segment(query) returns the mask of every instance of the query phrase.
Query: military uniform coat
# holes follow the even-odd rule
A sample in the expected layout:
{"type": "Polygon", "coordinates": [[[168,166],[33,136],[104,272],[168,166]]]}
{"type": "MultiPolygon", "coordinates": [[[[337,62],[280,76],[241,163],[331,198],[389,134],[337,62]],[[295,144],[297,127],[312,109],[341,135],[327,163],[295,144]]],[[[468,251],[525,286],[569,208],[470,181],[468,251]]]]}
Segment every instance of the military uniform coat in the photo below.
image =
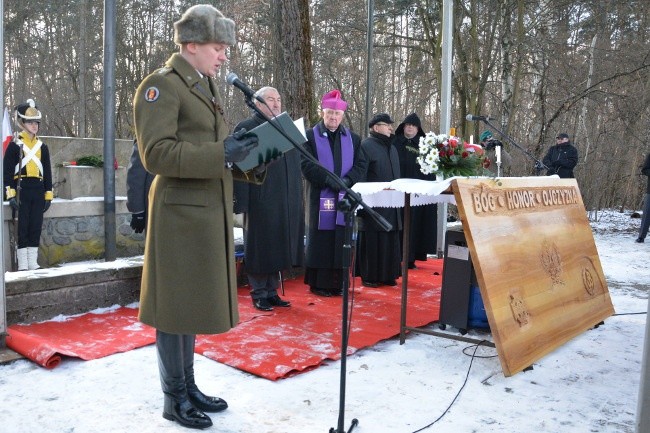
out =
{"type": "MultiPolygon", "coordinates": [[[[245,265],[247,273],[260,274],[267,274],[289,269],[294,266],[302,266],[304,253],[304,228],[303,193],[300,152],[293,148],[267,167],[264,183],[259,185],[238,181],[235,182],[235,213],[246,213],[245,223],[245,265]]],[[[256,113],[254,116],[239,123],[234,130],[244,128],[249,131],[265,121],[256,113]]]]}
{"type": "Polygon", "coordinates": [[[224,159],[224,140],[228,134],[219,98],[212,82],[208,84],[180,54],[173,54],[163,68],[146,77],[137,90],[134,101],[135,130],[141,158],[145,169],[156,176],[149,193],[148,221],[141,289],[139,320],[164,332],[178,334],[212,334],[226,332],[238,323],[238,313],[232,215],[233,174],[242,175],[227,169],[224,159]]]}

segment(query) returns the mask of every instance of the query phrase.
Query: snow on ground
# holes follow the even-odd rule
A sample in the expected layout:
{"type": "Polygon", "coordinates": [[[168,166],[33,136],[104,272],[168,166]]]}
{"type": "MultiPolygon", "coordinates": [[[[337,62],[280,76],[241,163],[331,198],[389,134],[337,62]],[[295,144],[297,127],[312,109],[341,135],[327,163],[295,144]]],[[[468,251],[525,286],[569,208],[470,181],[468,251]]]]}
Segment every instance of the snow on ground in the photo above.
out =
{"type": "MultiPolygon", "coordinates": [[[[353,417],[360,421],[354,432],[367,433],[454,432],[536,432],[541,433],[634,432],[646,317],[648,309],[650,243],[635,244],[640,220],[614,212],[607,212],[592,222],[597,246],[616,312],[605,324],[582,334],[535,363],[532,370],[504,378],[495,349],[479,346],[473,359],[474,348],[465,343],[423,334],[411,334],[403,346],[394,338],[349,356],[347,366],[347,387],[343,427],[347,430],[353,417]],[[422,429],[444,414],[442,419],[429,428],[422,429]]],[[[189,430],[161,418],[162,398],[157,375],[156,355],[153,346],[143,348],[93,361],[66,359],[55,370],[46,370],[24,359],[0,367],[0,431],[10,433],[185,432],[189,430]]],[[[205,392],[221,395],[231,406],[225,413],[211,415],[215,426],[205,431],[225,433],[325,433],[338,426],[340,362],[330,362],[310,372],[275,382],[259,378],[197,355],[196,368],[198,382],[205,392]]],[[[471,329],[468,336],[490,339],[489,334],[471,329]]]]}

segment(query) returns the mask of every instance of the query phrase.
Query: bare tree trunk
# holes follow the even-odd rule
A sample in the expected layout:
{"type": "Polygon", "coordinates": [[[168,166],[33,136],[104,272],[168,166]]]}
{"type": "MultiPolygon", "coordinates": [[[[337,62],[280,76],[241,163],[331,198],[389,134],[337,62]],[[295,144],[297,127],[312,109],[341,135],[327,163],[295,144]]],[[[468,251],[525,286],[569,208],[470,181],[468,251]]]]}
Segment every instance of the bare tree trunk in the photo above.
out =
{"type": "Polygon", "coordinates": [[[312,105],[312,79],[309,4],[308,0],[279,0],[276,6],[276,10],[279,14],[278,27],[279,52],[277,57],[279,65],[278,82],[277,87],[282,96],[284,109],[293,117],[302,117],[309,119],[314,115],[312,105]]]}
{"type": "Polygon", "coordinates": [[[87,26],[86,21],[86,0],[80,0],[79,11],[80,15],[79,26],[80,39],[79,52],[79,102],[78,104],[79,108],[77,133],[79,137],[86,138],[87,133],[86,124],[86,42],[86,30],[87,26]]]}
{"type": "Polygon", "coordinates": [[[511,2],[505,2],[501,9],[501,84],[501,129],[507,130],[507,122],[511,115],[514,91],[514,69],[513,60],[511,54],[513,51],[512,28],[511,24],[513,12],[511,2]]]}
{"type": "MultiPolygon", "coordinates": [[[[588,158],[590,146],[590,138],[588,133],[588,129],[586,124],[587,110],[588,98],[583,100],[582,108],[579,121],[580,128],[584,134],[584,138],[586,142],[586,146],[584,154],[584,163],[586,163],[588,158]]],[[[598,32],[596,32],[593,37],[589,52],[589,72],[588,72],[586,88],[590,88],[591,87],[594,71],[594,61],[595,57],[594,53],[598,37],[598,32]]]]}

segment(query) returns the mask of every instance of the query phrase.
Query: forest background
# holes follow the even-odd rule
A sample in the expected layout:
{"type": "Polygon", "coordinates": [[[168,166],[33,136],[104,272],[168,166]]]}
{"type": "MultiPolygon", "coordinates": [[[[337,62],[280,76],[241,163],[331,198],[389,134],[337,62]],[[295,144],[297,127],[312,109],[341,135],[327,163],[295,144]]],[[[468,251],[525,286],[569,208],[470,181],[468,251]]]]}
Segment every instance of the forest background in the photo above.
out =
{"type": "MultiPolygon", "coordinates": [[[[638,170],[650,148],[650,3],[646,0],[538,0],[454,0],[453,5],[453,45],[451,125],[462,138],[477,137],[486,126],[481,122],[466,122],[466,114],[488,114],[498,120],[492,122],[540,160],[559,132],[568,132],[581,155],[575,172],[587,209],[616,208],[640,209],[646,180],[638,170]]],[[[305,117],[310,125],[317,121],[320,95],[338,87],[349,104],[345,123],[362,136],[367,134],[366,96],[369,92],[371,112],[388,112],[398,123],[410,112],[418,112],[425,131],[439,132],[442,38],[442,0],[374,0],[371,74],[368,74],[368,1],[356,0],[206,0],[237,23],[237,45],[230,49],[230,63],[220,70],[218,80],[228,123],[231,127],[250,114],[240,92],[225,83],[225,75],[231,70],[254,88],[273,84],[283,96],[283,108],[295,118],[305,117]]],[[[101,138],[103,134],[103,0],[4,0],[5,103],[10,108],[32,96],[44,114],[42,135],[101,138]]],[[[174,50],[172,25],[186,8],[201,1],[169,0],[117,0],[116,100],[115,137],[133,138],[132,96],[144,76],[161,66],[174,50]]],[[[505,145],[514,162],[504,173],[513,176],[535,175],[532,159],[511,145],[505,145]]]]}

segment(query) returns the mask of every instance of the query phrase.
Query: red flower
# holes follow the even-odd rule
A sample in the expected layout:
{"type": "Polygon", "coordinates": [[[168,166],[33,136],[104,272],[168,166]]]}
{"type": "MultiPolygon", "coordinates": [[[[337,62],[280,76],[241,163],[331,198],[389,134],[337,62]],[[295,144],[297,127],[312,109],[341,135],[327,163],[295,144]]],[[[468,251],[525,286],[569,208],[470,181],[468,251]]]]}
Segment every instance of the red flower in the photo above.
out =
{"type": "Polygon", "coordinates": [[[466,158],[470,155],[469,154],[467,151],[463,151],[461,155],[463,159],[464,158],[466,158]]]}
{"type": "Polygon", "coordinates": [[[483,167],[487,169],[491,165],[491,161],[487,158],[486,157],[483,161],[483,167]]]}
{"type": "Polygon", "coordinates": [[[450,147],[455,148],[456,148],[458,144],[458,140],[455,138],[453,137],[448,140],[449,142],[450,147]]]}

